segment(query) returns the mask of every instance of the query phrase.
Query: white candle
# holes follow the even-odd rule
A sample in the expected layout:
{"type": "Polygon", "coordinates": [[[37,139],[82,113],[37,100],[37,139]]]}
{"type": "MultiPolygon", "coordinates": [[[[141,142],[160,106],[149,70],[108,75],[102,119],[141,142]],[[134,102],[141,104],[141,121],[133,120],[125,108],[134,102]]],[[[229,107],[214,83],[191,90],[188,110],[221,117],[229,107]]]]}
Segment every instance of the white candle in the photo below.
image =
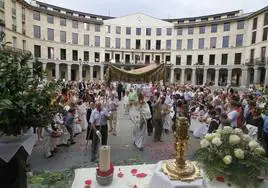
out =
{"type": "Polygon", "coordinates": [[[104,145],[106,146],[102,146],[100,147],[99,162],[99,167],[101,172],[105,172],[109,170],[110,168],[110,146],[104,145]]]}

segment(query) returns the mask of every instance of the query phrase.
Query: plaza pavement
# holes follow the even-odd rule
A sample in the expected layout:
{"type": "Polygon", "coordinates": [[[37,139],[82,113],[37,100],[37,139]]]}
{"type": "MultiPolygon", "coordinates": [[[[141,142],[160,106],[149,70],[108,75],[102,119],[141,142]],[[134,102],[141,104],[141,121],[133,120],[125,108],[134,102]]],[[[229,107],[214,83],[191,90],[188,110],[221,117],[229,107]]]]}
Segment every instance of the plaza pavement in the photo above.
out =
{"type": "MultiPolygon", "coordinates": [[[[174,158],[174,152],[173,133],[163,134],[163,141],[165,142],[159,143],[161,142],[153,143],[153,136],[147,136],[145,146],[143,152],[138,150],[133,144],[131,133],[131,127],[132,125],[129,119],[129,116],[124,114],[122,102],[119,107],[118,114],[118,124],[117,129],[118,133],[116,137],[110,134],[109,133],[108,139],[108,143],[111,147],[111,161],[116,165],[122,165],[141,164],[145,163],[148,164],[156,163],[160,160],[174,158]]],[[[43,143],[37,143],[36,147],[34,148],[31,156],[29,160],[31,170],[49,170],[53,171],[62,170],[75,167],[75,168],[80,167],[95,167],[97,164],[90,161],[91,157],[91,148],[90,143],[86,149],[85,131],[75,138],[76,144],[69,147],[60,147],[53,157],[48,159],[44,159],[42,147],[43,143]]],[[[186,159],[191,159],[196,149],[200,147],[199,139],[193,138],[190,133],[190,139],[188,143],[188,147],[186,151],[186,159]]]]}

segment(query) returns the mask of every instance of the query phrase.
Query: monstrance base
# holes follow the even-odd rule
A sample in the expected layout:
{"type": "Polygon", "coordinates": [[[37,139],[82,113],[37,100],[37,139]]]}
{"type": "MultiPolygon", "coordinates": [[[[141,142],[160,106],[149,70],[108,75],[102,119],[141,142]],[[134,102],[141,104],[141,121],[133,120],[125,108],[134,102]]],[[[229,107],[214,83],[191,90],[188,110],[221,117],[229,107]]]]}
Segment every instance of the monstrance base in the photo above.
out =
{"type": "Polygon", "coordinates": [[[183,168],[179,168],[176,163],[176,161],[175,159],[171,159],[163,162],[162,167],[162,171],[168,176],[170,180],[177,180],[189,182],[193,181],[197,179],[201,179],[202,178],[201,176],[199,167],[197,166],[195,161],[185,161],[185,165],[186,164],[183,168]]]}

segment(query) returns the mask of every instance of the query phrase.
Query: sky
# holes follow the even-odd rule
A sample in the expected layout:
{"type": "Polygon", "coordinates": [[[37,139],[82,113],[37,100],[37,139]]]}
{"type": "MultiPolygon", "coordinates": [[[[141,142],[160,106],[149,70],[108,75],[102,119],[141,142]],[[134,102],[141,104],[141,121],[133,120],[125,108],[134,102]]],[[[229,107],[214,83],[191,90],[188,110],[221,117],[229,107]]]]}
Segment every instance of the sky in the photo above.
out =
{"type": "MultiPolygon", "coordinates": [[[[239,10],[242,9],[244,13],[255,11],[268,6],[268,0],[38,0],[46,3],[70,9],[89,13],[116,17],[123,16],[133,13],[141,12],[154,17],[163,19],[172,18],[180,18],[198,16],[213,14],[235,10],[239,10]]],[[[32,0],[26,0],[29,2],[32,0]]]]}

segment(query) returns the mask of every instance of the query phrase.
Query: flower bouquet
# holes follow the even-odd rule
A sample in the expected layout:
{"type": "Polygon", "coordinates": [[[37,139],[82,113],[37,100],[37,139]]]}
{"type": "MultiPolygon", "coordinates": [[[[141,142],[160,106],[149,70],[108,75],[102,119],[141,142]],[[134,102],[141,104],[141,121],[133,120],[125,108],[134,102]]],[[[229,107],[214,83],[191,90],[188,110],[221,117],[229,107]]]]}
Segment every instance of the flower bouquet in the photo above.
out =
{"type": "Polygon", "coordinates": [[[256,176],[264,175],[263,174],[268,172],[268,158],[265,157],[265,150],[261,147],[259,143],[252,139],[247,135],[243,133],[241,129],[229,127],[225,127],[211,134],[207,134],[204,139],[200,140],[201,148],[197,150],[194,156],[195,160],[197,160],[199,165],[203,170],[206,176],[210,181],[218,178],[219,177],[223,177],[224,179],[244,188],[249,187],[257,187],[261,183],[256,176]]]}

